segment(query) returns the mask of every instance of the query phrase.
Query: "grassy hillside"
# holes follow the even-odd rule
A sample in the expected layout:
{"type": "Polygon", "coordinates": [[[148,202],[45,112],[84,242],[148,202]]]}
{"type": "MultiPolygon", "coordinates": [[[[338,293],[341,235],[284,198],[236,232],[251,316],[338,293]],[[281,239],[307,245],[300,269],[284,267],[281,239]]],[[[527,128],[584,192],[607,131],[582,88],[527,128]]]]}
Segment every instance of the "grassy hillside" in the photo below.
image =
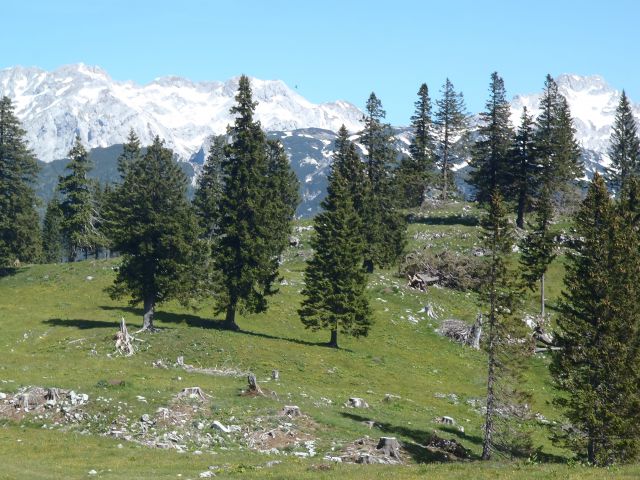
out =
{"type": "MultiPolygon", "coordinates": [[[[287,250],[282,268],[283,282],[267,314],[239,317],[240,333],[219,330],[221,320],[212,317],[212,304],[206,302],[193,311],[171,303],[162,306],[156,318],[160,333],[142,335],[138,353],[129,358],[115,355],[113,337],[123,316],[132,331],[141,326],[141,311],[110,299],[103,291],[113,280],[117,260],[28,266],[0,280],[1,336],[0,391],[10,395],[27,386],[57,387],[87,394],[90,399],[77,410],[82,417],[68,422],[50,411],[17,415],[8,409],[0,410],[0,478],[198,478],[202,472],[212,471],[219,477],[280,478],[412,478],[425,475],[431,478],[637,478],[640,472],[636,467],[605,471],[567,464],[568,453],[551,446],[544,424],[532,425],[538,457],[517,462],[444,462],[443,453],[423,448],[431,433],[460,442],[474,459],[480,455],[483,417],[480,408],[485,388],[485,354],[451,342],[434,332],[442,319],[459,318],[472,322],[480,306],[474,294],[433,287],[426,293],[410,290],[395,271],[377,271],[370,279],[369,293],[376,321],[368,339],[340,338],[341,350],[325,348],[328,333],[306,331],[297,317],[304,261],[309,256],[307,223],[298,224],[302,246],[287,250]],[[402,465],[346,465],[324,460],[325,456],[339,456],[367,435],[374,443],[382,436],[392,436],[403,442],[402,465]],[[209,396],[204,402],[175,400],[182,388],[198,386],[209,396]],[[255,373],[266,396],[243,395],[248,370],[255,373]],[[298,405],[304,416],[291,419],[278,415],[284,405],[298,405]],[[353,396],[367,400],[369,409],[345,408],[344,403],[353,396]],[[144,443],[170,443],[172,434],[179,436],[178,449],[150,447],[144,443]],[[214,420],[240,429],[228,434],[209,428],[214,420]],[[186,371],[174,362],[183,355],[184,363],[217,372],[186,371]],[[421,310],[431,302],[440,318],[428,319],[421,310]],[[455,418],[455,427],[435,422],[441,415],[455,418]],[[280,371],[279,381],[269,379],[273,368],[280,371]],[[153,420],[147,424],[139,420],[145,413],[153,420]],[[115,432],[125,431],[130,440],[115,432]]],[[[410,249],[428,242],[439,248],[469,250],[478,240],[476,212],[455,207],[410,225],[410,249]]],[[[534,393],[532,409],[551,421],[560,420],[550,405],[552,389],[547,371],[548,359],[543,355],[531,358],[526,387],[534,393]]],[[[562,259],[555,263],[548,280],[551,307],[560,290],[562,259]]],[[[532,295],[529,303],[534,312],[538,303],[532,295]]]]}

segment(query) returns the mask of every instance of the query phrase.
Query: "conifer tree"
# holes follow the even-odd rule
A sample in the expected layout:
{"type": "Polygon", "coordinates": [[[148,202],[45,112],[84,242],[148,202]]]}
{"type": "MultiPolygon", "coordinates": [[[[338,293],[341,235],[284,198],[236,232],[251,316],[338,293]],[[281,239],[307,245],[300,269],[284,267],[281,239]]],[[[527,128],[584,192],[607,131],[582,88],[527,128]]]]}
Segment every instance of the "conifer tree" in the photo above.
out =
{"type": "MultiPolygon", "coordinates": [[[[365,207],[368,197],[369,184],[367,175],[365,165],[361,160],[354,143],[349,140],[349,135],[346,128],[343,124],[338,132],[338,135],[335,141],[333,169],[339,171],[340,175],[348,184],[349,193],[354,207],[362,221],[360,222],[364,230],[365,207]]],[[[365,238],[365,233],[363,230],[361,238],[365,238]]]]}
{"type": "Polygon", "coordinates": [[[507,195],[512,183],[510,159],[510,151],[512,144],[513,132],[510,122],[510,105],[507,99],[503,80],[495,71],[491,76],[490,86],[489,90],[490,94],[485,106],[486,110],[480,114],[482,125],[479,130],[479,140],[474,144],[472,163],[474,169],[470,177],[470,182],[475,188],[476,200],[482,203],[488,202],[493,191],[499,191],[503,196],[507,195]]]}
{"type": "Polygon", "coordinates": [[[373,272],[374,266],[389,266],[400,256],[404,247],[405,223],[398,207],[398,199],[392,187],[394,183],[393,172],[396,159],[396,153],[393,147],[393,138],[391,127],[382,121],[386,114],[379,99],[372,93],[367,102],[361,141],[366,149],[365,164],[368,181],[368,197],[364,207],[365,239],[365,266],[368,272],[373,272]]]}
{"type": "Polygon", "coordinates": [[[602,177],[596,173],[592,180],[585,199],[575,217],[575,226],[580,239],[569,254],[561,310],[557,323],[556,341],[560,348],[554,355],[551,372],[557,386],[563,393],[555,399],[556,405],[562,407],[573,428],[556,438],[596,466],[635,460],[640,450],[640,395],[637,387],[640,382],[640,301],[640,262],[637,244],[637,227],[635,214],[631,215],[614,207],[602,177]]]}
{"type": "Polygon", "coordinates": [[[173,158],[173,152],[164,146],[163,141],[156,137],[144,156],[129,164],[120,189],[127,195],[112,196],[112,202],[107,217],[113,248],[122,253],[122,261],[113,285],[108,290],[113,299],[117,299],[130,294],[132,305],[143,304],[143,330],[154,330],[153,323],[156,305],[174,298],[184,303],[197,293],[196,279],[204,254],[199,238],[200,232],[193,210],[186,197],[187,178],[173,158]]]}
{"type": "Polygon", "coordinates": [[[270,178],[270,166],[265,135],[259,123],[253,119],[256,104],[253,100],[249,79],[243,75],[240,79],[236,102],[230,111],[235,117],[234,125],[229,128],[228,133],[232,142],[226,146],[224,159],[221,165],[224,186],[220,202],[219,240],[214,254],[216,266],[222,277],[222,287],[217,299],[217,313],[226,312],[224,327],[230,329],[238,330],[235,320],[237,310],[252,313],[258,313],[267,310],[267,297],[278,291],[272,287],[278,275],[277,261],[288,234],[288,229],[277,230],[288,221],[278,216],[290,215],[291,209],[278,207],[278,215],[274,215],[267,199],[272,198],[273,192],[268,191],[274,179],[270,178]]]}
{"type": "Polygon", "coordinates": [[[627,187],[628,181],[631,176],[636,176],[640,175],[640,141],[638,137],[637,127],[629,101],[624,89],[616,110],[616,114],[610,140],[610,145],[608,153],[611,160],[611,167],[608,172],[608,182],[610,187],[617,196],[627,187]]]}
{"type": "Polygon", "coordinates": [[[516,133],[513,146],[511,151],[512,163],[511,167],[513,183],[509,196],[516,200],[517,210],[516,224],[518,228],[525,229],[525,215],[532,207],[538,191],[540,182],[541,170],[537,158],[537,154],[535,148],[533,125],[533,117],[529,114],[525,106],[521,118],[521,122],[516,133]]]}
{"type": "Polygon", "coordinates": [[[59,204],[59,200],[56,195],[48,202],[44,218],[42,234],[43,248],[43,263],[55,263],[63,261],[65,249],[62,231],[63,214],[59,204]]]}
{"type": "Polygon", "coordinates": [[[124,179],[131,164],[140,159],[142,154],[140,141],[133,128],[131,128],[126,142],[123,146],[123,151],[117,160],[117,168],[121,178],[124,179]]]}
{"type": "Polygon", "coordinates": [[[355,168],[354,157],[349,152],[355,152],[347,139],[338,144],[329,183],[327,196],[322,203],[323,210],[314,220],[315,234],[312,240],[314,252],[313,258],[308,262],[305,272],[305,286],[302,291],[304,299],[298,312],[304,325],[313,330],[325,329],[330,331],[329,346],[338,348],[338,333],[359,337],[367,335],[371,324],[371,314],[366,293],[367,278],[363,269],[364,244],[361,235],[361,219],[353,205],[353,196],[349,185],[350,181],[342,173],[355,168]]]}
{"type": "Polygon", "coordinates": [[[483,297],[488,302],[487,326],[487,352],[488,356],[486,412],[484,430],[482,460],[489,460],[495,449],[516,455],[531,448],[530,440],[517,423],[520,419],[513,416],[501,416],[498,412],[508,410],[517,411],[517,406],[527,402],[528,396],[520,390],[519,385],[522,371],[525,345],[512,340],[524,336],[521,324],[514,319],[514,312],[516,305],[516,296],[513,276],[507,266],[513,240],[513,234],[501,196],[495,189],[489,200],[488,211],[482,222],[484,233],[483,242],[489,253],[487,257],[487,272],[484,284],[483,297]]]}
{"type": "Polygon", "coordinates": [[[7,96],[0,98],[0,271],[12,266],[17,261],[35,262],[41,254],[40,228],[38,216],[35,208],[37,203],[33,187],[38,170],[36,161],[26,145],[25,132],[15,114],[11,100],[7,96]]]}
{"type": "Polygon", "coordinates": [[[206,238],[212,241],[216,238],[218,231],[221,212],[219,211],[220,205],[220,201],[224,187],[222,179],[222,163],[224,158],[226,141],[224,136],[216,136],[212,140],[207,157],[200,176],[194,196],[194,204],[196,212],[202,231],[206,238]]]}
{"type": "Polygon", "coordinates": [[[535,284],[539,282],[540,286],[540,298],[541,304],[540,315],[544,319],[545,311],[545,274],[550,264],[555,257],[554,248],[554,238],[550,228],[553,217],[553,207],[551,201],[551,195],[547,187],[543,187],[539,198],[537,202],[536,215],[536,219],[533,228],[521,242],[521,252],[520,262],[523,268],[522,275],[525,284],[528,288],[533,289],[535,284]]]}
{"type": "Polygon", "coordinates": [[[442,194],[442,199],[447,201],[452,181],[452,175],[451,171],[452,163],[455,157],[454,147],[454,143],[465,126],[465,108],[462,93],[457,93],[451,81],[447,78],[441,90],[441,98],[436,101],[438,109],[435,116],[435,124],[440,128],[437,152],[437,162],[441,172],[442,194]]]}
{"type": "Polygon", "coordinates": [[[88,177],[88,173],[92,167],[88,154],[81,142],[79,137],[76,137],[75,143],[69,154],[69,162],[66,167],[67,175],[59,177],[58,190],[61,196],[60,204],[64,217],[62,226],[65,242],[69,249],[68,254],[69,261],[74,262],[81,251],[85,253],[85,259],[89,251],[96,246],[99,241],[100,235],[97,229],[98,218],[93,196],[92,183],[88,177]]]}

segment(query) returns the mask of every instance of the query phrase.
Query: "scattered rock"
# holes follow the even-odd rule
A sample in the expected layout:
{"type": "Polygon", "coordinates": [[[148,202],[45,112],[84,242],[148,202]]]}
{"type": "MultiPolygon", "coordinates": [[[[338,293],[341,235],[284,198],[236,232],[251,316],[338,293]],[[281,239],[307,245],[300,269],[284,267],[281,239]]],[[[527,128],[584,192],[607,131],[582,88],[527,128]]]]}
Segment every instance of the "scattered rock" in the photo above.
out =
{"type": "Polygon", "coordinates": [[[353,408],[369,408],[369,406],[367,402],[361,398],[357,397],[352,397],[348,399],[348,400],[345,404],[346,407],[353,408]]]}
{"type": "Polygon", "coordinates": [[[202,401],[206,401],[206,397],[209,396],[205,394],[200,387],[196,386],[197,387],[187,387],[177,394],[177,398],[180,399],[188,398],[189,399],[196,399],[202,401]]]}
{"type": "Polygon", "coordinates": [[[442,416],[437,418],[436,418],[435,422],[440,424],[449,425],[453,425],[451,426],[457,425],[455,421],[452,417],[448,416],[442,416]]]}
{"type": "Polygon", "coordinates": [[[387,393],[383,399],[383,401],[389,403],[395,400],[401,399],[401,397],[397,395],[387,393]]]}
{"type": "Polygon", "coordinates": [[[302,415],[299,407],[297,406],[284,406],[282,411],[281,414],[283,416],[287,416],[292,418],[294,417],[298,417],[302,415]]]}
{"type": "Polygon", "coordinates": [[[427,448],[432,449],[436,449],[454,456],[455,458],[448,457],[452,460],[459,459],[468,459],[471,457],[470,452],[454,439],[447,440],[440,437],[434,432],[426,443],[427,448]]]}

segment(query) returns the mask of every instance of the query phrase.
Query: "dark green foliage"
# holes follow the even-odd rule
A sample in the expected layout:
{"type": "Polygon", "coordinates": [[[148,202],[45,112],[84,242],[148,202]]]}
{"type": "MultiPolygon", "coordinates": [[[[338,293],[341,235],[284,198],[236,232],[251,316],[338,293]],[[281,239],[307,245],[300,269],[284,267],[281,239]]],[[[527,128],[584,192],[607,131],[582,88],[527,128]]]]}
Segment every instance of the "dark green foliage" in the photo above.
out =
{"type": "Polygon", "coordinates": [[[536,215],[536,219],[533,228],[521,242],[521,253],[520,262],[523,268],[522,273],[522,277],[527,287],[533,290],[535,283],[540,282],[541,302],[541,314],[543,317],[545,313],[544,292],[544,277],[549,265],[555,257],[554,248],[554,237],[550,227],[553,219],[553,207],[551,201],[551,195],[548,188],[544,187],[537,202],[536,215]]]}
{"type": "Polygon", "coordinates": [[[124,179],[131,165],[138,160],[139,160],[142,155],[140,142],[138,137],[135,133],[133,129],[131,129],[127,138],[127,142],[123,146],[123,152],[118,156],[117,163],[117,169],[120,175],[121,179],[124,179]]]}
{"type": "Polygon", "coordinates": [[[455,158],[454,144],[458,136],[465,126],[466,121],[465,114],[465,107],[462,93],[457,93],[451,81],[447,78],[441,90],[441,98],[436,101],[438,109],[435,116],[435,123],[440,128],[437,150],[437,163],[441,173],[442,200],[447,200],[452,186],[452,175],[451,171],[452,163],[455,158]]]}
{"type": "Polygon", "coordinates": [[[533,207],[533,203],[539,188],[542,171],[538,162],[534,138],[533,119],[524,106],[520,124],[515,136],[511,152],[511,169],[512,185],[509,191],[509,198],[513,198],[516,202],[517,208],[517,215],[516,224],[520,229],[525,227],[525,214],[533,207]]]}
{"type": "Polygon", "coordinates": [[[74,146],[69,153],[69,162],[66,167],[67,175],[60,177],[58,187],[61,197],[60,204],[64,218],[62,226],[65,243],[68,247],[68,261],[75,261],[80,253],[84,252],[85,256],[102,241],[100,233],[97,229],[98,213],[94,203],[93,188],[93,183],[87,175],[92,166],[87,152],[81,143],[80,138],[76,137],[74,146]]]}
{"type": "Polygon", "coordinates": [[[487,378],[487,407],[484,430],[482,459],[488,460],[495,450],[512,455],[525,455],[530,452],[531,442],[522,427],[526,417],[520,413],[528,402],[528,395],[522,392],[519,387],[524,366],[523,362],[528,344],[513,340],[525,337],[523,323],[515,318],[514,313],[517,299],[514,278],[508,268],[508,258],[511,253],[513,234],[501,196],[498,192],[494,191],[489,200],[488,211],[482,222],[484,233],[483,244],[488,251],[486,275],[482,295],[489,308],[486,316],[488,365],[487,378]]]}
{"type": "Polygon", "coordinates": [[[236,102],[230,111],[236,118],[228,132],[232,142],[226,146],[221,167],[224,187],[220,201],[219,239],[216,243],[214,256],[216,267],[222,276],[222,287],[217,299],[217,312],[226,311],[225,327],[237,330],[235,319],[236,309],[253,314],[267,310],[267,297],[275,293],[273,284],[278,275],[278,259],[287,240],[289,231],[288,223],[292,218],[290,188],[292,180],[289,170],[284,168],[281,149],[274,153],[273,145],[268,148],[266,138],[259,124],[253,117],[256,105],[253,101],[249,79],[243,75],[240,79],[236,102]],[[269,191],[275,185],[285,186],[283,191],[275,192],[269,191]],[[272,177],[275,172],[279,178],[272,177]]]}
{"type": "Polygon", "coordinates": [[[609,149],[608,153],[611,160],[611,167],[608,172],[608,182],[611,189],[618,195],[627,188],[628,181],[631,176],[636,176],[640,175],[640,142],[638,138],[637,128],[631,107],[625,92],[623,90],[616,112],[615,120],[612,130],[609,149]]]}
{"type": "Polygon", "coordinates": [[[427,84],[422,84],[418,92],[418,99],[415,103],[415,112],[411,119],[411,124],[413,135],[412,141],[409,147],[410,155],[402,158],[397,174],[398,184],[402,192],[403,206],[408,207],[419,207],[424,199],[425,191],[435,177],[434,142],[432,129],[431,104],[427,84]]]}
{"type": "Polygon", "coordinates": [[[155,305],[173,299],[184,302],[198,293],[197,281],[204,256],[202,245],[199,241],[200,233],[193,210],[186,197],[187,179],[174,159],[172,151],[164,147],[163,143],[157,136],[144,156],[129,165],[122,183],[113,195],[107,218],[113,248],[122,254],[122,261],[113,286],[108,289],[112,299],[130,295],[132,305],[144,302],[144,329],[152,329],[155,305]]]}
{"type": "Polygon", "coordinates": [[[315,234],[312,240],[314,255],[307,265],[305,272],[305,286],[302,292],[304,298],[299,313],[304,326],[313,330],[325,329],[331,332],[330,346],[338,348],[338,332],[358,337],[367,335],[371,324],[371,314],[366,293],[367,280],[363,267],[364,245],[360,233],[362,229],[361,219],[353,205],[353,196],[350,186],[350,179],[343,176],[343,172],[353,168],[353,156],[343,153],[352,151],[351,143],[343,139],[337,146],[336,156],[329,180],[328,194],[322,203],[323,210],[314,220],[315,234]]]}
{"type": "Polygon", "coordinates": [[[480,114],[481,126],[479,130],[479,139],[474,145],[471,165],[474,169],[470,176],[470,182],[475,188],[476,200],[482,203],[488,202],[493,191],[499,191],[503,196],[507,196],[512,183],[510,157],[510,152],[512,145],[513,132],[510,122],[510,105],[507,99],[503,79],[495,72],[491,74],[490,95],[485,106],[486,110],[480,114]]]}
{"type": "Polygon", "coordinates": [[[199,178],[193,201],[201,228],[205,237],[211,241],[215,239],[219,227],[220,213],[219,209],[220,205],[220,200],[223,190],[222,173],[221,166],[224,158],[225,140],[224,136],[218,136],[213,138],[202,172],[199,178]]]}
{"type": "Polygon", "coordinates": [[[575,218],[575,224],[580,240],[569,254],[561,311],[558,321],[557,344],[561,349],[554,356],[551,372],[557,387],[564,393],[556,399],[556,404],[563,408],[573,427],[557,438],[591,463],[598,465],[607,465],[636,459],[640,450],[640,397],[638,389],[640,382],[640,281],[640,260],[635,214],[631,209],[615,208],[610,198],[603,178],[595,174],[583,203],[575,218]]]}
{"type": "Polygon", "coordinates": [[[42,235],[43,247],[43,262],[48,263],[54,263],[63,261],[65,252],[64,241],[62,230],[63,214],[59,204],[59,199],[55,197],[48,202],[44,218],[42,235]]]}
{"type": "Polygon", "coordinates": [[[583,174],[583,168],[580,149],[575,138],[575,130],[567,101],[558,91],[558,86],[551,76],[547,75],[544,89],[540,103],[540,114],[536,121],[535,146],[537,157],[542,169],[542,182],[552,192],[566,189],[568,185],[583,174]]]}
{"type": "Polygon", "coordinates": [[[25,133],[14,113],[14,108],[9,97],[2,97],[0,101],[0,271],[22,261],[33,262],[39,259],[41,252],[41,243],[39,221],[35,208],[37,201],[33,190],[33,186],[38,170],[36,161],[27,147],[24,139],[25,133]]]}
{"type": "Polygon", "coordinates": [[[399,258],[404,247],[406,225],[398,207],[397,196],[393,189],[395,183],[393,177],[396,158],[396,153],[393,147],[393,138],[390,126],[382,121],[386,114],[382,107],[380,100],[372,93],[368,99],[364,121],[365,125],[360,139],[367,151],[365,162],[368,181],[367,197],[364,205],[363,216],[365,239],[365,264],[368,271],[372,272],[375,266],[389,266],[399,258]]]}

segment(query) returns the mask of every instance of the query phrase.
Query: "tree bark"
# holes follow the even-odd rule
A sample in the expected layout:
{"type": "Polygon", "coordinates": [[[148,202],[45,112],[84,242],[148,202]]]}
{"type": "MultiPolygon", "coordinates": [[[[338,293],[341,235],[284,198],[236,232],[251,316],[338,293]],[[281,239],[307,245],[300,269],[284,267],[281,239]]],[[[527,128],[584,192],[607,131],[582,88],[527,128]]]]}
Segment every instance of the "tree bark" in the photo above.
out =
{"type": "Polygon", "coordinates": [[[337,329],[335,326],[331,331],[331,337],[328,346],[334,348],[338,349],[338,334],[337,329]]]}
{"type": "Polygon", "coordinates": [[[525,218],[525,207],[526,209],[525,200],[525,195],[524,191],[520,193],[518,202],[517,215],[516,224],[518,228],[523,229],[525,228],[524,222],[525,218]]]}
{"type": "Polygon", "coordinates": [[[542,319],[544,319],[545,313],[545,276],[543,273],[540,280],[540,289],[541,295],[540,299],[541,303],[541,315],[542,319]]]}
{"type": "Polygon", "coordinates": [[[224,328],[228,330],[237,331],[239,330],[239,326],[235,323],[236,305],[236,301],[231,301],[227,308],[226,315],[224,323],[224,328]]]}
{"type": "Polygon", "coordinates": [[[144,304],[143,325],[141,331],[145,331],[154,330],[154,325],[153,323],[155,311],[155,296],[152,294],[146,296],[144,300],[144,304]]]}

